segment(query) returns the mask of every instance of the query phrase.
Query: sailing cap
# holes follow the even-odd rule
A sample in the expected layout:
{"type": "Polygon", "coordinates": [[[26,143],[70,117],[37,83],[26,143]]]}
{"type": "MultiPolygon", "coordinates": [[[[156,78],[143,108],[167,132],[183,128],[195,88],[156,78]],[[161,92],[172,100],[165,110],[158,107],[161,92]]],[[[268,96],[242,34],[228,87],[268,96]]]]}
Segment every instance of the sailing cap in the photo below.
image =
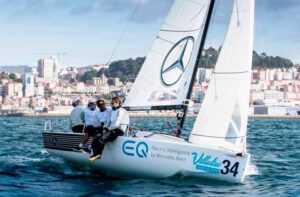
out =
{"type": "Polygon", "coordinates": [[[101,99],[99,100],[97,100],[97,105],[105,105],[105,101],[101,99]]]}
{"type": "Polygon", "coordinates": [[[80,99],[79,97],[73,97],[72,102],[73,105],[75,103],[81,100],[80,99]]]}
{"type": "Polygon", "coordinates": [[[94,98],[92,98],[88,100],[88,104],[92,103],[96,103],[97,100],[94,98]]]}

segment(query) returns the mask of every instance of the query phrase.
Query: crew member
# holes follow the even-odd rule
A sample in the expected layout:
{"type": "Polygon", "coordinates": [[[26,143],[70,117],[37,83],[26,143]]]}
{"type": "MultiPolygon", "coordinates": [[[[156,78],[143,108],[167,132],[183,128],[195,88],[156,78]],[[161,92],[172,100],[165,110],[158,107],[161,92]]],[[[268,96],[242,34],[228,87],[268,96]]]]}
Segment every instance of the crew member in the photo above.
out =
{"type": "Polygon", "coordinates": [[[114,141],[118,136],[123,136],[126,131],[127,131],[129,124],[129,116],[127,112],[121,105],[121,99],[118,97],[113,97],[111,102],[112,108],[112,112],[111,112],[109,121],[108,126],[104,131],[104,132],[101,139],[101,137],[97,138],[97,143],[94,149],[93,150],[93,154],[89,160],[93,162],[94,161],[101,158],[101,155],[103,151],[106,142],[114,141]]]}
{"type": "Polygon", "coordinates": [[[82,149],[84,145],[89,139],[92,135],[92,137],[96,134],[97,120],[97,116],[98,110],[96,106],[96,99],[92,98],[88,100],[88,105],[84,110],[85,129],[85,131],[84,129],[85,135],[82,141],[79,145],[79,148],[82,149]]]}
{"type": "Polygon", "coordinates": [[[111,108],[107,108],[104,100],[100,99],[101,100],[98,100],[96,104],[99,109],[99,110],[96,115],[98,123],[97,124],[97,129],[96,127],[97,132],[96,137],[94,137],[91,147],[91,155],[93,156],[94,149],[99,145],[97,145],[100,138],[101,139],[102,139],[103,131],[104,128],[108,126],[109,121],[111,112],[112,111],[111,108]]]}
{"type": "Polygon", "coordinates": [[[103,128],[108,126],[106,125],[108,125],[111,112],[112,111],[111,108],[106,107],[106,104],[104,100],[101,99],[96,102],[97,106],[99,109],[99,110],[96,115],[97,119],[98,132],[102,134],[103,128]]]}
{"type": "Polygon", "coordinates": [[[74,107],[72,111],[69,116],[69,129],[70,129],[75,133],[82,133],[84,129],[84,106],[83,108],[82,103],[80,99],[81,98],[75,97],[72,101],[72,106],[74,107]]]}

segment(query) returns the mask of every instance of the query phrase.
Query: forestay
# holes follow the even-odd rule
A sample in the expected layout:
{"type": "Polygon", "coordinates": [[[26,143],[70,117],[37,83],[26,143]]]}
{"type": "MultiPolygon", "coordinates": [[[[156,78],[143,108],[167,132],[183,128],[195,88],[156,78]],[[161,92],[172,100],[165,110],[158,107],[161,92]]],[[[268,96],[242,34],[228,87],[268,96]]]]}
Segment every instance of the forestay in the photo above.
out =
{"type": "Polygon", "coordinates": [[[254,0],[235,0],[229,26],[226,37],[212,76],[209,87],[188,141],[192,143],[225,148],[237,151],[244,151],[246,147],[246,136],[248,116],[249,101],[250,81],[252,60],[253,40],[254,10],[254,0]]]}
{"type": "Polygon", "coordinates": [[[134,83],[129,95],[126,99],[124,106],[132,110],[147,109],[172,109],[182,107],[183,103],[186,99],[189,86],[191,82],[191,77],[195,64],[205,22],[210,0],[176,0],[173,5],[164,23],[157,36],[151,49],[146,58],[146,60],[141,69],[134,83]]]}

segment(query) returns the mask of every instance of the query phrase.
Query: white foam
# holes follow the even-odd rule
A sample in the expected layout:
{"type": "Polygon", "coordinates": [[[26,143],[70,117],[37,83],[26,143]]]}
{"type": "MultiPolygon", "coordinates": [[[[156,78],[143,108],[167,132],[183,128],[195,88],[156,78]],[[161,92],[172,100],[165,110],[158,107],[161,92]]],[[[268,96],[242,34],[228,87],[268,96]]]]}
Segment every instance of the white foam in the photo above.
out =
{"type": "Polygon", "coordinates": [[[45,150],[41,150],[40,153],[43,155],[48,155],[49,153],[49,152],[45,150]]]}
{"type": "Polygon", "coordinates": [[[45,159],[43,158],[33,158],[22,156],[9,156],[8,159],[12,162],[18,163],[31,162],[39,162],[45,159]]]}
{"type": "Polygon", "coordinates": [[[256,165],[250,162],[245,172],[246,177],[247,176],[254,175],[260,175],[260,173],[256,165]]]}

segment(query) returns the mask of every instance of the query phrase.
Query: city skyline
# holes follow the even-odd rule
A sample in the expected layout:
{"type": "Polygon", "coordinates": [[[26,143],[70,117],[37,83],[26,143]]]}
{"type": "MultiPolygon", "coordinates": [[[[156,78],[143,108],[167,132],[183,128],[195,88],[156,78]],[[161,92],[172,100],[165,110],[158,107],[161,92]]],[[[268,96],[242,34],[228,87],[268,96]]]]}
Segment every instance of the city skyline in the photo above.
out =
{"type": "MultiPolygon", "coordinates": [[[[62,64],[69,66],[77,66],[102,63],[106,63],[110,58],[115,46],[127,24],[131,14],[139,6],[120,44],[111,60],[125,59],[130,57],[145,56],[150,48],[160,26],[174,0],[125,0],[97,0],[89,1],[51,0],[29,1],[9,0],[0,0],[0,51],[1,55],[0,65],[24,65],[37,66],[37,60],[52,55],[49,53],[63,52],[67,54],[60,57],[62,64]]],[[[297,11],[300,7],[300,2],[295,0],[282,1],[278,0],[256,1],[255,37],[254,42],[254,49],[260,53],[265,52],[270,55],[286,57],[290,59],[295,63],[300,63],[300,47],[296,46],[300,39],[300,28],[298,24],[300,20],[300,15],[297,11]]],[[[223,0],[217,1],[216,10],[220,10],[214,15],[207,39],[206,46],[219,47],[222,43],[230,15],[231,4],[223,0]]]]}

